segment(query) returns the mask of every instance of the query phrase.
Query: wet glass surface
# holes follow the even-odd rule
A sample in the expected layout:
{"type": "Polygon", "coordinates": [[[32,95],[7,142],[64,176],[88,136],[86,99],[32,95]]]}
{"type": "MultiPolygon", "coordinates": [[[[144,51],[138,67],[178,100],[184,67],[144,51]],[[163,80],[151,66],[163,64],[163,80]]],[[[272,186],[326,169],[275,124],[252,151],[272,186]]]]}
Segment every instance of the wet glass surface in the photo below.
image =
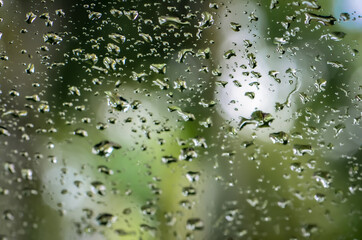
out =
{"type": "Polygon", "coordinates": [[[1,216],[0,239],[78,239],[82,240],[125,239],[358,239],[362,237],[361,174],[361,61],[359,54],[362,35],[362,3],[351,0],[318,1],[238,0],[197,1],[193,0],[120,1],[0,0],[0,164],[0,212],[1,216]]]}

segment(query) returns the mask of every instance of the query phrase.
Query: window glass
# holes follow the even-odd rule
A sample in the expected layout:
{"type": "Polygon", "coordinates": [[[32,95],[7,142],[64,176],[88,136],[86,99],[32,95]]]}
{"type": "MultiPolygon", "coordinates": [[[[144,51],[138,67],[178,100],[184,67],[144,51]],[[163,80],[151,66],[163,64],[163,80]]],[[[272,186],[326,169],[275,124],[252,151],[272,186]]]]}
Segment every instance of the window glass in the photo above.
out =
{"type": "Polygon", "coordinates": [[[0,208],[0,239],[78,239],[82,240],[125,239],[362,239],[361,174],[361,62],[359,55],[362,32],[362,2],[350,0],[284,0],[156,0],[152,1],[130,0],[99,1],[83,0],[0,0],[0,208]]]}

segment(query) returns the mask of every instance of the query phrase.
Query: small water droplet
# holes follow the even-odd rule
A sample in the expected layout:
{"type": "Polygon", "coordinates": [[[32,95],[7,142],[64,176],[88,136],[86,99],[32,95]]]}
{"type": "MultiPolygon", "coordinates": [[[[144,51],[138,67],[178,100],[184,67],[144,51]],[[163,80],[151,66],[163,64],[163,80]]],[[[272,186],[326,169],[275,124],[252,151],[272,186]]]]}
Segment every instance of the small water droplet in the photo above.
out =
{"type": "Polygon", "coordinates": [[[239,23],[231,22],[230,25],[231,29],[236,32],[239,32],[241,28],[241,25],[239,23]]]}
{"type": "Polygon", "coordinates": [[[297,156],[302,156],[306,154],[313,155],[314,153],[312,146],[307,144],[295,144],[293,147],[293,154],[297,156]]]}
{"type": "Polygon", "coordinates": [[[296,163],[292,163],[290,166],[290,169],[295,172],[299,173],[303,172],[304,168],[302,166],[300,162],[294,162],[296,163]]]}
{"type": "Polygon", "coordinates": [[[253,53],[249,53],[247,56],[249,66],[253,69],[256,68],[257,64],[256,60],[254,59],[256,59],[254,54],[253,53]]]}
{"type": "Polygon", "coordinates": [[[175,157],[171,156],[163,156],[162,158],[162,162],[166,164],[175,163],[177,162],[177,159],[175,157]]]}
{"type": "Polygon", "coordinates": [[[182,109],[176,106],[169,106],[168,109],[171,112],[175,112],[175,110],[184,121],[193,121],[195,120],[195,116],[191,113],[186,112],[181,110],[182,109]]]}
{"type": "Polygon", "coordinates": [[[131,106],[127,100],[122,97],[122,96],[117,93],[108,91],[105,92],[105,93],[107,96],[108,101],[108,105],[115,109],[119,111],[126,112],[130,109],[131,106]]]}
{"type": "Polygon", "coordinates": [[[127,38],[123,35],[116,33],[111,33],[113,34],[109,34],[108,37],[117,43],[125,43],[126,39],[127,38]]]}
{"type": "Polygon", "coordinates": [[[98,195],[105,196],[106,194],[106,187],[103,183],[98,181],[95,181],[91,183],[92,187],[92,191],[95,193],[100,194],[98,195]]]}
{"type": "Polygon", "coordinates": [[[125,9],[124,14],[128,19],[132,21],[136,20],[139,15],[138,11],[134,10],[132,10],[126,11],[125,9]]]}
{"type": "Polygon", "coordinates": [[[115,9],[111,9],[110,12],[114,17],[120,17],[124,14],[123,13],[121,10],[115,9]]]}
{"type": "Polygon", "coordinates": [[[348,13],[341,13],[340,16],[341,20],[346,21],[350,20],[350,14],[348,13]]]}
{"type": "Polygon", "coordinates": [[[303,3],[302,4],[309,8],[314,9],[320,9],[321,7],[317,2],[313,0],[309,1],[310,0],[305,0],[301,2],[303,3]]]}
{"type": "Polygon", "coordinates": [[[269,134],[270,139],[274,142],[272,143],[280,143],[285,145],[286,144],[289,142],[289,135],[286,133],[282,131],[281,132],[277,132],[269,134]]]}
{"type": "Polygon", "coordinates": [[[186,225],[187,230],[193,231],[198,230],[203,230],[204,226],[204,224],[202,220],[198,218],[190,218],[192,219],[188,219],[186,225]]]}
{"type": "Polygon", "coordinates": [[[177,17],[166,16],[162,16],[158,18],[158,20],[161,26],[168,26],[176,28],[180,28],[178,27],[185,25],[190,25],[190,22],[186,21],[182,21],[177,17]]]}
{"type": "Polygon", "coordinates": [[[320,203],[325,201],[325,195],[321,193],[317,193],[314,195],[314,199],[318,202],[320,203]]]}
{"type": "Polygon", "coordinates": [[[60,44],[63,39],[58,35],[54,33],[46,33],[48,34],[44,34],[43,37],[45,43],[48,43],[52,45],[60,44]]]}
{"type": "Polygon", "coordinates": [[[113,173],[113,170],[109,169],[107,166],[101,165],[102,166],[98,166],[98,171],[101,173],[103,173],[107,175],[113,175],[114,171],[113,173]]]}
{"type": "Polygon", "coordinates": [[[29,12],[27,13],[26,14],[26,19],[25,21],[29,24],[33,23],[34,21],[37,17],[38,16],[33,13],[34,12],[29,12]]]}
{"type": "Polygon", "coordinates": [[[26,73],[31,74],[35,72],[35,65],[33,64],[29,64],[25,70],[26,73]]]}
{"type": "Polygon", "coordinates": [[[190,182],[195,182],[199,181],[200,177],[200,173],[198,172],[190,171],[186,173],[186,177],[189,181],[190,182]]]}
{"type": "Polygon", "coordinates": [[[156,73],[161,74],[165,74],[166,72],[166,68],[167,64],[163,63],[164,64],[152,64],[150,65],[150,69],[156,73]]]}
{"type": "Polygon", "coordinates": [[[117,217],[109,213],[102,213],[97,216],[96,220],[99,225],[104,226],[110,227],[117,219],[117,217]]]}
{"type": "Polygon", "coordinates": [[[234,50],[232,49],[229,50],[224,53],[224,57],[225,59],[229,59],[234,56],[236,56],[236,54],[234,50]]]}
{"type": "Polygon", "coordinates": [[[305,23],[305,24],[309,24],[313,21],[319,22],[320,23],[325,26],[335,25],[336,19],[332,16],[324,16],[311,13],[305,13],[305,18],[306,16],[305,23]]]}
{"type": "Polygon", "coordinates": [[[329,188],[332,182],[332,177],[329,172],[325,171],[317,171],[313,174],[313,178],[325,188],[329,188]]]}
{"type": "Polygon", "coordinates": [[[88,135],[87,131],[83,129],[79,128],[75,130],[74,130],[73,134],[79,136],[83,137],[87,137],[88,135]]]}
{"type": "Polygon", "coordinates": [[[210,14],[212,13],[207,12],[203,12],[201,15],[202,19],[199,23],[199,28],[201,29],[205,29],[210,27],[214,24],[214,20],[212,15],[210,14]]]}
{"type": "Polygon", "coordinates": [[[121,147],[119,144],[115,143],[105,140],[106,141],[102,141],[95,145],[94,146],[92,149],[92,152],[97,155],[102,156],[109,157],[112,153],[114,149],[120,149],[121,147]]]}
{"type": "Polygon", "coordinates": [[[88,18],[91,20],[97,20],[101,18],[102,17],[102,13],[98,12],[91,12],[88,14],[88,18]]]}
{"type": "Polygon", "coordinates": [[[256,111],[252,113],[250,118],[242,118],[239,124],[239,128],[240,130],[244,127],[249,124],[254,124],[259,128],[265,127],[269,127],[271,123],[274,119],[270,113],[266,113],[259,110],[256,111]]]}

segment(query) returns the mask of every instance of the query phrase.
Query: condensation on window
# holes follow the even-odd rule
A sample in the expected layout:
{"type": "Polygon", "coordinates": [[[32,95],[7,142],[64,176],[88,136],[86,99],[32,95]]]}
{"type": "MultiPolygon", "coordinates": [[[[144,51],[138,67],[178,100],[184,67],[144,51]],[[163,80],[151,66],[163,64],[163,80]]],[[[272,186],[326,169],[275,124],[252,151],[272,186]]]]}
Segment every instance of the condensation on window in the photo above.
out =
{"type": "Polygon", "coordinates": [[[290,239],[362,239],[362,215],[361,128],[362,70],[359,55],[362,32],[362,4],[357,1],[277,0],[157,0],[153,1],[117,0],[111,1],[71,0],[0,0],[0,212],[1,218],[0,239],[53,239],[106,240],[121,239],[290,239]]]}

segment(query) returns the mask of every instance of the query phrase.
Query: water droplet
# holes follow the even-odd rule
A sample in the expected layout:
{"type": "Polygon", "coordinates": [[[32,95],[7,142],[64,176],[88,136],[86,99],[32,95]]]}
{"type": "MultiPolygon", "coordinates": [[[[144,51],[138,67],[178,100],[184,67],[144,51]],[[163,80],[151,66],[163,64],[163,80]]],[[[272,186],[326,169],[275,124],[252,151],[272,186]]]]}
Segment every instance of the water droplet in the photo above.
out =
{"type": "Polygon", "coordinates": [[[117,62],[113,59],[109,57],[105,57],[103,60],[103,65],[108,69],[116,70],[116,66],[117,62]]]}
{"type": "Polygon", "coordinates": [[[10,136],[11,135],[9,131],[5,128],[1,126],[0,127],[0,137],[1,135],[10,136]]]}
{"type": "Polygon", "coordinates": [[[329,172],[325,171],[317,171],[313,174],[313,178],[325,188],[329,188],[332,182],[332,177],[329,172]]]}
{"type": "Polygon", "coordinates": [[[98,56],[95,54],[94,53],[90,54],[88,54],[88,53],[84,55],[84,61],[94,65],[95,64],[98,62],[98,56]]]}
{"type": "Polygon", "coordinates": [[[108,101],[108,105],[115,109],[119,111],[126,112],[130,109],[131,106],[127,100],[122,97],[122,96],[115,92],[106,91],[105,93],[107,96],[108,101]]]}
{"type": "Polygon", "coordinates": [[[344,65],[338,61],[327,61],[327,64],[332,66],[334,68],[344,68],[344,65]]]}
{"type": "Polygon", "coordinates": [[[236,56],[236,54],[234,50],[232,49],[230,50],[229,50],[224,53],[224,57],[225,59],[229,59],[234,56],[236,56]]]}
{"type": "Polygon", "coordinates": [[[43,103],[38,106],[38,111],[42,113],[46,113],[50,111],[50,106],[47,104],[43,103]]]}
{"type": "Polygon", "coordinates": [[[70,94],[80,96],[81,94],[79,89],[75,86],[72,86],[68,88],[68,89],[70,93],[70,94]]]}
{"type": "Polygon", "coordinates": [[[58,35],[54,33],[46,33],[48,34],[44,34],[43,37],[45,43],[48,43],[52,45],[60,44],[61,43],[63,39],[58,35]]]}
{"type": "Polygon", "coordinates": [[[174,83],[174,89],[178,89],[181,93],[182,92],[187,89],[186,81],[179,78],[175,80],[174,83]]]}
{"type": "Polygon", "coordinates": [[[55,14],[61,17],[64,17],[65,15],[65,13],[63,9],[57,9],[56,11],[55,9],[55,14]]]}
{"type": "Polygon", "coordinates": [[[83,129],[79,128],[77,129],[72,133],[75,135],[83,137],[87,137],[88,135],[87,131],[83,129]]]}
{"type": "Polygon", "coordinates": [[[139,15],[138,11],[134,10],[132,10],[126,11],[125,9],[124,14],[128,19],[132,21],[136,20],[139,15]]]}
{"type": "Polygon", "coordinates": [[[285,208],[289,205],[290,205],[290,200],[284,199],[280,200],[277,202],[277,203],[279,207],[284,209],[285,208]]]}
{"type": "Polygon", "coordinates": [[[274,41],[273,43],[275,44],[279,44],[284,45],[288,43],[289,41],[289,39],[288,38],[280,37],[276,37],[275,36],[274,41]]]}
{"type": "Polygon", "coordinates": [[[255,14],[255,12],[251,12],[253,13],[250,13],[249,17],[248,17],[250,22],[257,21],[258,21],[258,18],[255,14]]]}
{"type": "Polygon", "coordinates": [[[343,132],[343,130],[347,127],[343,124],[339,124],[334,127],[335,135],[336,137],[343,132]]]}
{"type": "Polygon", "coordinates": [[[253,53],[249,53],[247,56],[249,66],[253,69],[256,68],[257,64],[256,60],[254,59],[256,59],[254,54],[253,53]]]}
{"type": "Polygon", "coordinates": [[[91,12],[88,14],[88,18],[91,20],[97,20],[101,18],[102,17],[102,13],[98,12],[91,12]]]}
{"type": "Polygon", "coordinates": [[[37,17],[38,16],[33,13],[34,12],[29,12],[27,13],[26,14],[26,19],[25,21],[29,24],[33,23],[34,21],[37,17]]]}
{"type": "Polygon", "coordinates": [[[176,28],[178,28],[184,25],[190,25],[190,22],[186,21],[182,21],[177,17],[166,16],[162,16],[158,18],[158,20],[161,26],[168,26],[176,28]]]}
{"type": "Polygon", "coordinates": [[[209,8],[218,9],[219,8],[219,4],[215,3],[209,3],[209,8]]]}
{"type": "Polygon", "coordinates": [[[25,70],[26,73],[31,74],[35,72],[35,68],[34,64],[29,64],[25,70]]]}
{"type": "Polygon", "coordinates": [[[205,29],[210,27],[214,24],[214,20],[212,15],[210,14],[212,13],[207,12],[203,12],[201,15],[202,19],[199,23],[199,28],[201,29],[205,29]]]}
{"type": "Polygon", "coordinates": [[[245,94],[243,94],[251,99],[254,99],[255,97],[255,93],[253,92],[245,92],[245,94]]]}
{"type": "Polygon", "coordinates": [[[92,187],[92,191],[95,193],[100,194],[98,195],[105,196],[106,194],[106,187],[103,183],[98,181],[95,181],[91,183],[92,187]]]}
{"type": "Polygon", "coordinates": [[[221,86],[225,88],[225,86],[229,83],[226,81],[215,81],[216,85],[221,86]]]}
{"type": "Polygon", "coordinates": [[[303,172],[304,168],[302,166],[300,162],[294,162],[296,163],[292,163],[290,166],[290,169],[295,172],[299,173],[303,172]]]}
{"type": "Polygon", "coordinates": [[[156,73],[161,74],[165,74],[166,72],[166,68],[167,64],[163,63],[164,64],[152,64],[150,65],[150,69],[156,73]]]}
{"type": "Polygon", "coordinates": [[[175,157],[171,156],[163,156],[162,158],[162,162],[166,164],[175,163],[177,162],[177,159],[175,157]]]}
{"type": "Polygon", "coordinates": [[[306,224],[308,225],[304,225],[301,229],[302,235],[304,237],[311,237],[311,235],[317,232],[318,232],[318,226],[314,224],[306,224]]]}
{"type": "Polygon", "coordinates": [[[153,203],[149,203],[147,204],[142,206],[141,209],[142,213],[146,215],[151,215],[151,216],[155,214],[156,212],[156,208],[151,204],[153,203]]]}
{"type": "Polygon", "coordinates": [[[216,105],[216,102],[212,100],[208,102],[206,102],[202,99],[199,103],[199,105],[204,106],[202,107],[208,108],[212,107],[216,105]]]}
{"type": "Polygon", "coordinates": [[[190,186],[186,187],[183,187],[182,189],[182,193],[185,197],[189,196],[193,196],[196,195],[196,189],[194,187],[190,186]]]}
{"type": "Polygon", "coordinates": [[[110,12],[114,17],[120,17],[124,14],[123,13],[121,10],[115,9],[111,9],[110,12]]]}
{"type": "Polygon", "coordinates": [[[321,7],[317,2],[313,0],[309,1],[310,0],[306,0],[301,2],[303,3],[302,4],[309,8],[314,9],[320,9],[321,7]]]}
{"type": "Polygon", "coordinates": [[[7,209],[7,211],[6,209],[3,213],[3,219],[11,221],[14,221],[15,220],[15,216],[13,212],[12,211],[7,209]]]}
{"type": "Polygon", "coordinates": [[[278,0],[271,0],[269,7],[269,9],[272,9],[270,10],[277,8],[277,6],[279,2],[278,0]]]}
{"type": "Polygon", "coordinates": [[[204,49],[199,49],[196,54],[196,56],[202,59],[209,59],[210,57],[211,52],[210,48],[206,48],[204,49]]]}
{"type": "Polygon", "coordinates": [[[125,43],[126,39],[127,38],[123,35],[117,33],[113,33],[108,35],[110,39],[111,39],[117,43],[125,43]]]}
{"type": "Polygon", "coordinates": [[[121,147],[119,144],[105,140],[106,141],[102,141],[95,145],[94,146],[92,149],[93,154],[95,154],[101,156],[109,157],[112,153],[114,149],[120,149],[121,147]]]}
{"type": "Polygon", "coordinates": [[[190,171],[186,173],[186,178],[187,178],[189,182],[195,182],[199,181],[200,177],[200,173],[198,172],[190,171]]]}
{"type": "Polygon", "coordinates": [[[139,36],[141,36],[144,41],[148,43],[154,42],[153,41],[153,37],[152,39],[151,35],[144,33],[140,33],[139,36]]]}
{"type": "Polygon", "coordinates": [[[184,121],[193,121],[195,120],[195,116],[191,113],[180,110],[182,109],[176,106],[169,106],[168,109],[171,112],[175,112],[175,110],[184,121]]]}
{"type": "Polygon", "coordinates": [[[348,13],[341,13],[340,16],[341,20],[346,21],[350,20],[350,14],[348,13]]]}
{"type": "Polygon", "coordinates": [[[286,133],[282,131],[280,132],[278,132],[269,134],[270,139],[274,142],[272,143],[280,143],[285,145],[286,144],[289,142],[289,135],[286,133]]]}
{"type": "Polygon", "coordinates": [[[239,128],[240,130],[244,127],[249,124],[254,124],[259,128],[265,127],[269,127],[270,124],[274,119],[270,113],[266,113],[259,110],[256,111],[252,113],[250,118],[244,118],[242,117],[240,122],[239,124],[239,128]]]}
{"type": "Polygon", "coordinates": [[[120,47],[112,43],[108,43],[106,49],[107,47],[107,51],[110,53],[119,54],[121,49],[120,48],[120,47]]]}
{"type": "Polygon", "coordinates": [[[314,199],[318,202],[320,203],[325,201],[325,195],[321,193],[317,193],[314,195],[314,199]]]}
{"type": "Polygon", "coordinates": [[[162,90],[166,90],[169,89],[169,84],[166,83],[168,82],[158,79],[157,79],[153,81],[153,84],[157,86],[162,90]]]}
{"type": "Polygon", "coordinates": [[[30,100],[35,102],[39,102],[40,101],[40,97],[36,94],[30,96],[26,96],[25,98],[26,100],[30,100]]]}
{"type": "Polygon", "coordinates": [[[177,62],[181,63],[184,62],[186,55],[193,55],[195,54],[193,50],[194,49],[188,48],[187,49],[183,49],[178,52],[178,55],[177,62]]]}
{"type": "Polygon", "coordinates": [[[103,173],[107,175],[113,175],[114,171],[113,173],[113,170],[109,169],[107,166],[101,165],[102,166],[98,166],[98,171],[101,173],[103,173]]]}
{"type": "Polygon", "coordinates": [[[144,72],[136,73],[137,72],[132,72],[132,74],[131,78],[135,81],[141,82],[140,83],[145,81],[145,77],[146,77],[149,75],[144,72]]]}
{"type": "Polygon", "coordinates": [[[116,223],[117,217],[109,213],[102,213],[97,216],[96,220],[99,225],[104,226],[110,227],[115,221],[116,223]]]}
{"type": "Polygon", "coordinates": [[[192,161],[193,159],[198,157],[198,155],[194,148],[190,147],[185,147],[187,148],[183,148],[182,147],[181,152],[179,156],[179,160],[192,161]]]}
{"type": "Polygon", "coordinates": [[[304,144],[306,145],[300,144],[295,144],[293,147],[293,154],[297,156],[301,156],[306,154],[313,155],[314,153],[312,146],[310,145],[304,144]]]}
{"type": "Polygon", "coordinates": [[[236,32],[239,32],[241,28],[241,25],[239,23],[231,22],[230,25],[231,29],[236,32]]]}
{"type": "Polygon", "coordinates": [[[33,171],[30,169],[21,169],[21,175],[23,179],[28,180],[32,180],[33,178],[33,171]]]}
{"type": "Polygon", "coordinates": [[[153,237],[155,237],[156,236],[157,228],[150,226],[146,224],[141,224],[140,226],[140,230],[143,232],[147,232],[153,237]]]}
{"type": "Polygon", "coordinates": [[[309,24],[313,21],[319,22],[320,23],[325,26],[335,25],[336,19],[332,16],[324,16],[311,13],[305,13],[305,18],[306,16],[305,23],[305,24],[309,24]]]}
{"type": "Polygon", "coordinates": [[[188,219],[186,225],[187,230],[193,231],[198,230],[203,230],[204,226],[204,224],[202,220],[198,218],[190,218],[192,219],[188,219]]]}
{"type": "Polygon", "coordinates": [[[343,39],[346,35],[346,33],[342,32],[331,32],[333,33],[328,33],[321,36],[321,39],[331,40],[335,41],[339,41],[343,40],[343,39]]]}

